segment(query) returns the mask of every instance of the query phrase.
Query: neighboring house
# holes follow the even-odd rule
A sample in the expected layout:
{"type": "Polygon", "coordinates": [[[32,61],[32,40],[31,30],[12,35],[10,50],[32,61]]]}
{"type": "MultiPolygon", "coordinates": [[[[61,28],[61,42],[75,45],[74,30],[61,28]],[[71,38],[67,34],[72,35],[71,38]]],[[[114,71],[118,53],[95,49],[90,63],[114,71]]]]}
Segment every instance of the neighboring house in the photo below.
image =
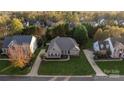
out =
{"type": "Polygon", "coordinates": [[[60,57],[64,55],[71,56],[78,56],[80,52],[80,49],[78,45],[75,40],[69,37],[57,37],[52,40],[51,41],[49,44],[48,51],[47,49],[46,56],[48,58],[62,58],[60,57]]]}
{"type": "Polygon", "coordinates": [[[19,35],[15,35],[17,36],[9,37],[5,37],[5,39],[4,39],[2,48],[3,54],[7,54],[8,52],[8,48],[12,47],[14,44],[23,45],[24,44],[29,45],[30,50],[32,54],[34,53],[37,47],[37,41],[36,37],[32,36],[22,35],[23,36],[19,35]]]}
{"type": "Polygon", "coordinates": [[[96,27],[100,25],[96,22],[94,21],[91,21],[90,24],[91,26],[96,27]]]}
{"type": "Polygon", "coordinates": [[[69,22],[69,26],[68,24],[69,28],[69,30],[73,30],[76,26],[76,23],[72,22],[69,22]]]}
{"type": "Polygon", "coordinates": [[[41,26],[40,21],[36,21],[35,26],[41,26]]]}
{"type": "Polygon", "coordinates": [[[97,18],[97,22],[99,26],[105,26],[108,22],[108,18],[105,16],[101,16],[97,18]]]}
{"type": "Polygon", "coordinates": [[[114,20],[114,24],[116,25],[119,25],[118,20],[114,20]]]}
{"type": "Polygon", "coordinates": [[[93,47],[93,48],[95,52],[99,51],[97,52],[104,50],[109,50],[111,53],[110,57],[111,56],[113,58],[124,58],[124,39],[116,39],[118,38],[114,39],[116,38],[110,38],[110,37],[102,41],[98,41],[94,42],[93,47]]]}
{"type": "Polygon", "coordinates": [[[124,26],[124,20],[123,19],[118,21],[119,25],[124,26]]]}

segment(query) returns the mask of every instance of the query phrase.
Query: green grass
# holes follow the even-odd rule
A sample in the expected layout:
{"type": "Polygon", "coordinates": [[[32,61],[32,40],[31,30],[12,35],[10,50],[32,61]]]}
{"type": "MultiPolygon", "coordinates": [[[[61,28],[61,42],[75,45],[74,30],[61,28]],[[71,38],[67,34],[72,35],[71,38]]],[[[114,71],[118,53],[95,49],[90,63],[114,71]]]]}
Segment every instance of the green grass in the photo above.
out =
{"type": "Polygon", "coordinates": [[[96,62],[99,67],[103,70],[103,72],[109,75],[110,74],[117,74],[124,75],[124,61],[112,61],[108,62],[96,62]]]}
{"type": "Polygon", "coordinates": [[[4,60],[0,60],[0,71],[5,68],[9,66],[10,65],[9,61],[4,60]]]}
{"type": "Polygon", "coordinates": [[[0,60],[1,61],[0,64],[0,75],[20,75],[27,74],[31,69],[31,67],[27,67],[23,69],[17,68],[11,65],[12,64],[8,61],[2,60],[0,60]]]}
{"type": "MultiPolygon", "coordinates": [[[[32,67],[33,66],[27,67],[26,67],[23,69],[18,68],[14,67],[13,67],[9,61],[1,60],[0,61],[0,75],[24,75],[30,72],[30,71],[32,67]]],[[[42,48],[38,48],[30,61],[32,64],[33,64],[35,60],[41,49],[42,48]]]]}
{"type": "Polygon", "coordinates": [[[38,73],[41,75],[41,74],[44,75],[94,75],[95,73],[94,71],[88,62],[84,54],[82,53],[81,52],[80,57],[72,57],[69,61],[63,62],[59,61],[53,62],[45,62],[41,63],[38,73]]]}
{"type": "Polygon", "coordinates": [[[85,48],[92,49],[93,45],[93,40],[91,39],[89,39],[85,45],[85,48]]]}
{"type": "Polygon", "coordinates": [[[28,67],[24,69],[17,68],[12,66],[10,63],[11,62],[7,62],[6,66],[3,68],[2,66],[2,69],[0,71],[0,75],[25,75],[26,74],[31,70],[30,67],[28,67]]]}

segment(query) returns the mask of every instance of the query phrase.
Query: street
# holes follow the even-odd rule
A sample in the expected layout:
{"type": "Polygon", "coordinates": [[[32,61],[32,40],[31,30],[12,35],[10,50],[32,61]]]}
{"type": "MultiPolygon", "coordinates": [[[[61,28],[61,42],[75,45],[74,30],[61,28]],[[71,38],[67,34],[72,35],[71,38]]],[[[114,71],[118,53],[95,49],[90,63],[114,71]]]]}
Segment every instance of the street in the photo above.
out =
{"type": "Polygon", "coordinates": [[[59,77],[55,76],[57,77],[51,76],[41,76],[37,77],[33,76],[0,76],[0,81],[124,81],[124,77],[116,77],[102,76],[57,76],[59,77]]]}

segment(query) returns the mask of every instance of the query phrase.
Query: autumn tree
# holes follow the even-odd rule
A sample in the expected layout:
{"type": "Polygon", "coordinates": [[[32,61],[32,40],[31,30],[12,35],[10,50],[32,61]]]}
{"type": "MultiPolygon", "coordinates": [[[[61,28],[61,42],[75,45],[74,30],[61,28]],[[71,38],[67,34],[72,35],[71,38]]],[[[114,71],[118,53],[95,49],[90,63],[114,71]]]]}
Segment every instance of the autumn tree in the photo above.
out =
{"type": "Polygon", "coordinates": [[[25,44],[21,45],[15,44],[13,46],[9,47],[8,52],[9,58],[13,66],[14,65],[16,67],[22,68],[26,66],[26,64],[28,64],[30,59],[32,55],[32,53],[31,53],[29,45],[25,44]]]}
{"type": "Polygon", "coordinates": [[[101,38],[103,30],[100,28],[96,31],[96,32],[94,36],[94,40],[101,40],[101,38]]]}
{"type": "Polygon", "coordinates": [[[14,31],[20,31],[24,28],[22,22],[17,18],[13,18],[13,19],[11,23],[11,30],[14,31]]]}
{"type": "Polygon", "coordinates": [[[96,32],[94,36],[94,40],[101,40],[105,39],[109,37],[119,38],[123,38],[124,34],[124,28],[123,27],[113,26],[107,26],[103,28],[99,28],[96,32]]]}

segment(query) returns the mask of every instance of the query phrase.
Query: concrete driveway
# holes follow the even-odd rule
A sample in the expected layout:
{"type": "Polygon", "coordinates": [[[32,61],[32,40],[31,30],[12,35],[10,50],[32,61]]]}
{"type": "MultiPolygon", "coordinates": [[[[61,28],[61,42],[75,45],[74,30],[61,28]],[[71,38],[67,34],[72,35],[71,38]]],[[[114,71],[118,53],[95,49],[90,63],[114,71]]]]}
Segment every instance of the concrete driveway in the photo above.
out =
{"type": "Polygon", "coordinates": [[[45,53],[45,49],[41,49],[41,50],[36,59],[34,63],[30,72],[27,76],[37,76],[38,75],[38,71],[41,61],[40,55],[44,53],[45,53]]]}
{"type": "Polygon", "coordinates": [[[96,73],[96,76],[108,76],[98,67],[93,58],[93,52],[89,50],[85,49],[83,50],[86,57],[88,61],[96,73]]]}

